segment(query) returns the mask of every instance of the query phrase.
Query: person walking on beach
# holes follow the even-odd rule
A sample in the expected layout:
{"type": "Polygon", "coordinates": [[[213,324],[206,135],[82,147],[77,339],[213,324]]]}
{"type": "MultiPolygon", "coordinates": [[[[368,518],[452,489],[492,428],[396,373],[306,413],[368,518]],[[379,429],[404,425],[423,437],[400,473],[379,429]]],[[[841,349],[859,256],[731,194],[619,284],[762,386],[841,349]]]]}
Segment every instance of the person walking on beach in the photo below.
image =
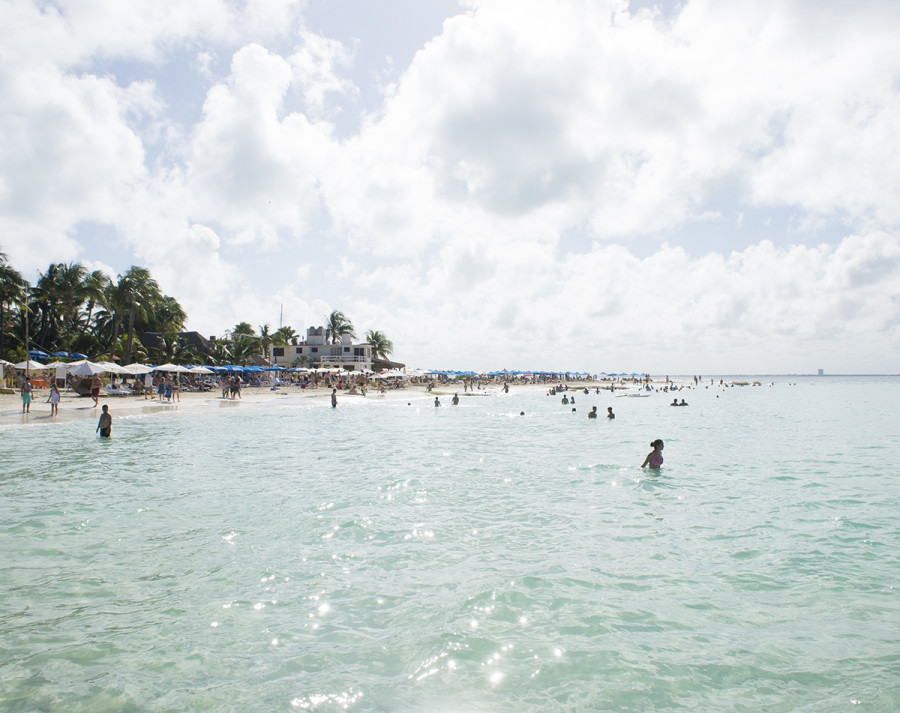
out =
{"type": "Polygon", "coordinates": [[[58,388],[54,380],[51,389],[49,401],[51,407],[51,417],[58,415],[58,407],[60,400],[61,396],[58,388]]]}
{"type": "Polygon", "coordinates": [[[337,404],[337,389],[333,387],[331,397],[331,404],[332,408],[336,408],[337,404]]]}
{"type": "Polygon", "coordinates": [[[30,413],[30,406],[32,399],[32,387],[30,381],[30,379],[26,378],[23,383],[21,389],[21,395],[23,407],[22,412],[23,414],[30,413]]]}
{"type": "Polygon", "coordinates": [[[92,378],[91,385],[91,397],[94,401],[94,407],[97,407],[99,404],[99,395],[102,382],[99,374],[94,374],[92,378]]]}
{"type": "Polygon", "coordinates": [[[654,470],[658,470],[664,461],[662,453],[664,446],[662,439],[656,439],[650,444],[653,449],[646,457],[641,467],[649,466],[650,469],[654,470]]]}
{"type": "Polygon", "coordinates": [[[102,408],[102,412],[99,419],[97,428],[95,432],[98,432],[102,438],[110,438],[112,417],[109,412],[109,407],[105,404],[102,408]]]}

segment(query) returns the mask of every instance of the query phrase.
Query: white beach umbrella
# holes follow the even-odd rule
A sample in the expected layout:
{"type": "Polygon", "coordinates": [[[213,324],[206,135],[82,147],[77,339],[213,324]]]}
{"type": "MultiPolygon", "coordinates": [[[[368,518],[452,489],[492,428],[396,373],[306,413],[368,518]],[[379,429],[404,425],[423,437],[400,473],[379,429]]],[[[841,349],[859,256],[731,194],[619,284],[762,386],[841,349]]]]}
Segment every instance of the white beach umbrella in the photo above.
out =
{"type": "Polygon", "coordinates": [[[28,360],[15,364],[15,369],[39,370],[43,370],[47,368],[45,365],[33,360],[28,360]]]}
{"type": "Polygon", "coordinates": [[[101,365],[85,360],[81,362],[69,364],[68,373],[75,376],[89,376],[102,373],[104,369],[101,365]]]}
{"type": "Polygon", "coordinates": [[[49,369],[67,368],[69,366],[69,362],[55,361],[50,363],[46,364],[44,368],[49,369]]]}
{"type": "Polygon", "coordinates": [[[141,375],[152,372],[154,370],[150,366],[138,363],[134,363],[122,367],[128,374],[135,375],[141,375]]]}
{"type": "Polygon", "coordinates": [[[109,373],[129,375],[131,373],[123,367],[118,365],[113,362],[98,362],[97,365],[103,367],[104,371],[109,373]]]}
{"type": "Polygon", "coordinates": [[[195,374],[201,374],[206,375],[216,373],[211,370],[205,367],[201,366],[197,366],[186,370],[190,373],[195,374]]]}
{"type": "Polygon", "coordinates": [[[171,363],[160,365],[153,368],[153,371],[157,371],[173,373],[188,373],[191,371],[185,367],[179,365],[175,365],[171,363]]]}

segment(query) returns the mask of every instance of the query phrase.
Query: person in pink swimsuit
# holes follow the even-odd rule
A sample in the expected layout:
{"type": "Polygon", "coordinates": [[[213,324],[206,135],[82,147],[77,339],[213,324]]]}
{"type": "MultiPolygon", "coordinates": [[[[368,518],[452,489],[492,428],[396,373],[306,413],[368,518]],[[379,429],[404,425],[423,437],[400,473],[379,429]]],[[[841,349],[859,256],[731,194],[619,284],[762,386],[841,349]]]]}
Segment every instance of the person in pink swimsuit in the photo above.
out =
{"type": "Polygon", "coordinates": [[[641,467],[649,466],[649,469],[658,470],[664,461],[662,453],[664,446],[662,439],[657,439],[650,444],[653,449],[646,457],[641,467]]]}

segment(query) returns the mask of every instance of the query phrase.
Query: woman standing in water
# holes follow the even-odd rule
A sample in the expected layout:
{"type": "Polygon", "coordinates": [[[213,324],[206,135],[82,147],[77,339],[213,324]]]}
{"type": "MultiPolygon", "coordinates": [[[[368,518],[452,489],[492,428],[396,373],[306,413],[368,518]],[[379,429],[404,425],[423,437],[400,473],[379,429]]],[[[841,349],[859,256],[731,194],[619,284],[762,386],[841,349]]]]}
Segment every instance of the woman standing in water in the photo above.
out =
{"type": "Polygon", "coordinates": [[[664,446],[662,439],[657,439],[650,444],[653,449],[646,457],[641,467],[649,466],[649,469],[658,470],[664,461],[662,453],[664,446]]]}

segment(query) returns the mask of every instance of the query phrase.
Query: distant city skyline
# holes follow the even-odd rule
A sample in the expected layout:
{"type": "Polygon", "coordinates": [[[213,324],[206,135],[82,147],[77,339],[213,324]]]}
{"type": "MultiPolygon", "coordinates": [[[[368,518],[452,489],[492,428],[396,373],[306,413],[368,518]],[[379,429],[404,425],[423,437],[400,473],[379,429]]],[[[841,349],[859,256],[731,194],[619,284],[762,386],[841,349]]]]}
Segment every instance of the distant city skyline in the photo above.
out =
{"type": "Polygon", "coordinates": [[[900,6],[890,2],[822,3],[761,0],[757,3],[493,0],[246,0],[100,2],[3,0],[0,133],[0,249],[31,284],[51,262],[79,262],[114,275],[144,265],[188,313],[187,329],[217,336],[240,321],[277,327],[280,316],[300,334],[340,309],[358,330],[381,330],[394,342],[394,359],[422,369],[565,369],[592,373],[733,374],[897,373],[900,369],[900,151],[896,139],[900,125],[900,6]]]}

